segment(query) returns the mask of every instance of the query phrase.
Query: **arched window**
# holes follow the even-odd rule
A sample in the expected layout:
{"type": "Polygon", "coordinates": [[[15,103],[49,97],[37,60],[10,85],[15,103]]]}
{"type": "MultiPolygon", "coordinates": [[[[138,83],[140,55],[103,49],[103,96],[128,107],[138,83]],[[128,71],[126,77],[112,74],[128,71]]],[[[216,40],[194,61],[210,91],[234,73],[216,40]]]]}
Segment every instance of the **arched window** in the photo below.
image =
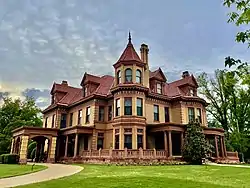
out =
{"type": "Polygon", "coordinates": [[[132,82],[132,70],[129,68],[125,70],[125,82],[132,82]]]}
{"type": "Polygon", "coordinates": [[[141,83],[141,71],[137,69],[136,72],[136,83],[142,84],[141,83]]]}
{"type": "Polygon", "coordinates": [[[117,73],[117,84],[120,84],[121,82],[121,73],[120,69],[117,73]]]}

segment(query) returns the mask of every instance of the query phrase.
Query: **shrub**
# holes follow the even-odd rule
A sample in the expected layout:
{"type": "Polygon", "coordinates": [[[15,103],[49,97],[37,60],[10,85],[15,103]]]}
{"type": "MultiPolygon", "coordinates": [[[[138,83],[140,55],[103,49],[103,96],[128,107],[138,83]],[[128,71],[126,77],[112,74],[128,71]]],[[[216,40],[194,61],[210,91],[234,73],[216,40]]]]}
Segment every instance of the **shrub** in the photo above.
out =
{"type": "Polygon", "coordinates": [[[32,156],[32,152],[34,149],[35,147],[36,149],[36,142],[35,141],[31,141],[33,142],[29,143],[28,148],[28,155],[27,155],[29,159],[33,159],[32,156]]]}
{"type": "Polygon", "coordinates": [[[4,154],[2,155],[1,156],[3,165],[4,164],[18,164],[19,160],[19,155],[15,154],[4,154]]]}
{"type": "Polygon", "coordinates": [[[3,154],[1,155],[0,156],[0,163],[4,163],[4,154],[3,154]]]}
{"type": "Polygon", "coordinates": [[[36,148],[34,148],[31,153],[30,158],[33,160],[35,158],[36,152],[36,148]]]}
{"type": "Polygon", "coordinates": [[[186,128],[185,135],[183,150],[183,157],[186,162],[193,164],[202,164],[202,159],[207,157],[206,156],[211,152],[211,147],[206,141],[205,136],[202,131],[202,128],[198,122],[193,122],[195,123],[189,123],[186,128]]]}

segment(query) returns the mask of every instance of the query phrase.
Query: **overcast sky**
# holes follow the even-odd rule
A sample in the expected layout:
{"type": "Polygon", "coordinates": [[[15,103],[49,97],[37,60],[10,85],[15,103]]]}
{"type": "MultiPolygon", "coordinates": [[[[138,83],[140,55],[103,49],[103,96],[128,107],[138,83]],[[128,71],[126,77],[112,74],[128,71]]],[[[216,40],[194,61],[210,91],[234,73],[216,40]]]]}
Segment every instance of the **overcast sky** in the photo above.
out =
{"type": "Polygon", "coordinates": [[[226,22],[229,9],[222,7],[222,0],[177,0],[173,1],[165,0],[136,0],[132,1],[124,0],[0,0],[0,98],[8,95],[14,97],[33,96],[40,107],[46,106],[49,101],[49,92],[54,81],[59,82],[66,79],[71,85],[79,87],[84,71],[98,75],[109,74],[114,74],[112,65],[116,62],[126,45],[128,32],[130,30],[132,34],[132,40],[138,52],[141,42],[148,44],[150,49],[150,69],[162,68],[169,81],[180,77],[182,71],[187,70],[196,75],[203,71],[211,73],[217,68],[224,68],[224,58],[229,55],[246,60],[250,58],[246,45],[236,44],[234,37],[239,28],[226,22]]]}

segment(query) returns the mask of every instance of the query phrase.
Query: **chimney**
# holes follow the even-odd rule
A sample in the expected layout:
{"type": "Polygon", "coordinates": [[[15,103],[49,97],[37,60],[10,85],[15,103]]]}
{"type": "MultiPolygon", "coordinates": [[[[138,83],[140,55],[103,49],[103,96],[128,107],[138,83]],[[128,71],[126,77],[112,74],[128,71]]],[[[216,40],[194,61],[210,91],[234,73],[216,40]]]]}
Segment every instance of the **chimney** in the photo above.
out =
{"type": "Polygon", "coordinates": [[[148,54],[149,50],[148,45],[144,44],[141,44],[140,53],[141,51],[141,59],[144,63],[148,64],[148,54]]]}
{"type": "Polygon", "coordinates": [[[67,85],[68,87],[68,82],[65,80],[63,80],[61,84],[63,85],[67,85]]]}
{"type": "Polygon", "coordinates": [[[190,76],[190,75],[188,71],[184,71],[182,74],[182,78],[185,78],[190,76]]]}

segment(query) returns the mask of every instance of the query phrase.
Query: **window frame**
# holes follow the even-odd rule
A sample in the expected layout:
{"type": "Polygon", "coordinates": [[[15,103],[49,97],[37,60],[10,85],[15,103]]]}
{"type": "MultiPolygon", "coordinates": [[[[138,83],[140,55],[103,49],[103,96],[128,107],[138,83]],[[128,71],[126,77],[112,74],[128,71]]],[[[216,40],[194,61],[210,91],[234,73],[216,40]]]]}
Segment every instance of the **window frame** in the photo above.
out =
{"type": "Polygon", "coordinates": [[[162,84],[160,83],[156,83],[156,93],[158,94],[162,94],[162,84]],[[161,87],[158,87],[159,86],[161,87]]]}
{"type": "Polygon", "coordinates": [[[124,100],[124,115],[132,115],[133,111],[132,113],[132,97],[125,97],[124,100]],[[128,100],[130,105],[129,106],[126,104],[126,100],[127,102],[128,100]]]}
{"type": "Polygon", "coordinates": [[[73,124],[73,113],[74,112],[70,113],[69,126],[70,128],[73,124]]]}
{"type": "Polygon", "coordinates": [[[170,122],[170,118],[169,107],[164,107],[165,123],[166,122],[170,122]]]}
{"type": "Polygon", "coordinates": [[[198,122],[202,124],[202,112],[201,108],[197,108],[197,116],[198,122]]]}
{"type": "Polygon", "coordinates": [[[125,83],[132,83],[133,79],[133,72],[131,68],[127,68],[125,71],[125,83]],[[131,73],[131,75],[129,74],[128,73],[129,70],[131,73]],[[129,81],[129,79],[130,79],[130,80],[129,81]]]}
{"type": "Polygon", "coordinates": [[[115,102],[116,110],[116,116],[120,116],[121,114],[121,106],[120,101],[121,103],[120,97],[118,100],[117,98],[115,102]],[[118,104],[119,104],[119,105],[118,106],[118,104]]]}
{"type": "Polygon", "coordinates": [[[142,74],[141,70],[137,69],[136,72],[136,83],[141,84],[142,82],[142,74]],[[139,83],[138,80],[137,79],[139,79],[139,83]],[[139,74],[139,75],[138,76],[138,74],[139,74]]]}
{"type": "Polygon", "coordinates": [[[154,105],[154,121],[159,121],[159,105],[154,105]],[[155,108],[156,110],[158,112],[155,112],[155,108]]]}
{"type": "Polygon", "coordinates": [[[142,98],[138,98],[137,97],[136,102],[137,116],[143,116],[143,99],[142,98]],[[141,106],[138,105],[138,101],[142,102],[141,103],[141,106]],[[140,113],[139,114],[139,112],[140,112],[140,113]]]}
{"type": "Polygon", "coordinates": [[[195,111],[194,107],[188,107],[188,121],[190,122],[194,122],[195,120],[195,111]],[[193,112],[193,114],[191,113],[189,112],[193,112]]]}
{"type": "Polygon", "coordinates": [[[111,121],[113,116],[112,109],[112,105],[111,105],[109,106],[108,107],[108,121],[111,121]]]}
{"type": "Polygon", "coordinates": [[[99,121],[104,122],[105,120],[105,107],[103,106],[99,106],[98,120],[99,121]],[[102,109],[102,113],[101,111],[102,109]]]}
{"type": "Polygon", "coordinates": [[[77,124],[80,125],[81,125],[82,119],[82,109],[78,110],[78,119],[77,124]]]}
{"type": "Polygon", "coordinates": [[[121,82],[121,70],[118,70],[117,73],[117,84],[120,84],[121,82]]]}
{"type": "Polygon", "coordinates": [[[90,110],[90,106],[86,107],[86,120],[85,122],[86,124],[90,123],[90,114],[91,114],[90,110]]]}

